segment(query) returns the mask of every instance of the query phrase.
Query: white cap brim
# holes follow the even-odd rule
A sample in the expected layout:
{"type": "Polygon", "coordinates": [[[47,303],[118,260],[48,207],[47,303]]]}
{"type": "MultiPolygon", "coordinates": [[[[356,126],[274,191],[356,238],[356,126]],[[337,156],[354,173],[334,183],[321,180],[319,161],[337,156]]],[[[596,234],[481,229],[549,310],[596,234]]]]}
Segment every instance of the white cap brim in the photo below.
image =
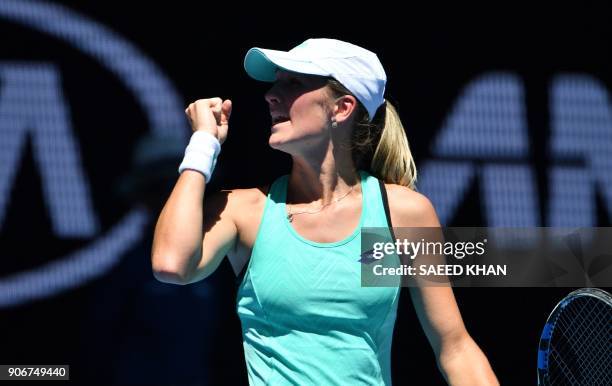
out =
{"type": "Polygon", "coordinates": [[[289,52],[265,49],[257,48],[251,48],[247,53],[244,60],[244,67],[248,75],[257,81],[272,82],[276,81],[276,72],[280,69],[287,71],[304,74],[324,76],[329,76],[330,74],[322,69],[317,65],[305,60],[301,60],[293,54],[289,52]]]}

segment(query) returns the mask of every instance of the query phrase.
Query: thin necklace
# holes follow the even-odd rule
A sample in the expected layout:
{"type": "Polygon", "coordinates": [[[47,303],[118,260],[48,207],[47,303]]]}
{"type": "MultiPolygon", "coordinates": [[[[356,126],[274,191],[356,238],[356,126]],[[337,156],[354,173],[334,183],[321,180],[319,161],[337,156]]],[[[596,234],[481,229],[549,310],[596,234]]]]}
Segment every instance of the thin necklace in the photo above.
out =
{"type": "Polygon", "coordinates": [[[354,189],[355,185],[353,185],[349,191],[341,197],[333,200],[333,201],[320,207],[318,210],[314,211],[308,211],[292,212],[291,207],[288,203],[287,206],[289,210],[289,212],[286,217],[289,222],[293,222],[293,217],[300,214],[313,214],[321,212],[323,209],[327,207],[340,201],[349,195],[354,189]]]}

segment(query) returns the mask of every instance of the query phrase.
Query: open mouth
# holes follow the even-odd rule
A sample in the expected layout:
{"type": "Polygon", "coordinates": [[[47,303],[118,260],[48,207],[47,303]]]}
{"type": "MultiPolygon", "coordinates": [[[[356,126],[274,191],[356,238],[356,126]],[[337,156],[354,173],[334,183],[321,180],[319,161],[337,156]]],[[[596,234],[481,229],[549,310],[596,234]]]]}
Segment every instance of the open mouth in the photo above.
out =
{"type": "Polygon", "coordinates": [[[272,117],[272,124],[275,125],[289,120],[289,117],[282,115],[275,115],[273,116],[272,117]]]}

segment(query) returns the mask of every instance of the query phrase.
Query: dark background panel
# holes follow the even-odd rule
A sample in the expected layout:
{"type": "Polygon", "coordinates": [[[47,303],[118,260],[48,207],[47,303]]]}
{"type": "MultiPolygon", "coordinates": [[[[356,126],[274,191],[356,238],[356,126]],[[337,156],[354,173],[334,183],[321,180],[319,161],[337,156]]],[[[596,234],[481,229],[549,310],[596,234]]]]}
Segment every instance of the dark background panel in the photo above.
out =
{"type": "MultiPolygon", "coordinates": [[[[217,96],[234,100],[232,125],[209,191],[267,183],[290,168],[290,158],[267,147],[269,117],[263,94],[269,86],[249,79],[241,67],[244,54],[252,46],[287,50],[310,37],[332,37],[353,42],[377,52],[388,73],[388,94],[397,102],[418,166],[433,158],[431,145],[468,84],[483,74],[502,71],[517,75],[524,85],[530,153],[527,163],[536,170],[540,215],[544,225],[551,160],[545,150],[550,141],[549,85],[554,76],[565,73],[588,74],[605,86],[609,96],[612,89],[611,30],[604,10],[591,6],[538,8],[506,5],[491,7],[434,5],[427,8],[392,4],[317,6],[305,4],[295,8],[286,5],[189,2],[62,2],[63,6],[105,26],[137,47],[170,81],[184,105],[198,98],[217,96]]],[[[0,308],[1,343],[0,364],[71,364],[72,384],[247,384],[239,322],[235,310],[236,280],[227,260],[212,277],[191,286],[173,286],[157,282],[152,277],[149,260],[153,222],[149,223],[141,239],[110,270],[80,286],[49,297],[0,308]]],[[[61,40],[0,17],[1,62],[52,62],[62,75],[61,84],[91,190],[92,200],[102,231],[108,230],[137,202],[163,203],[175,174],[139,196],[125,197],[116,192],[124,175],[131,171],[136,144],[150,132],[146,113],[121,80],[93,58],[61,40]]],[[[486,353],[503,385],[535,384],[538,338],[549,311],[571,288],[457,288],[455,292],[467,328],[486,353]]],[[[0,280],[56,260],[88,244],[93,239],[59,238],[53,231],[31,140],[25,146],[0,229],[0,280]]],[[[401,299],[393,346],[393,375],[395,384],[444,385],[405,289],[401,299]]],[[[470,186],[448,226],[487,226],[479,182],[470,186]]],[[[610,226],[604,197],[597,193],[597,226],[610,226]]]]}

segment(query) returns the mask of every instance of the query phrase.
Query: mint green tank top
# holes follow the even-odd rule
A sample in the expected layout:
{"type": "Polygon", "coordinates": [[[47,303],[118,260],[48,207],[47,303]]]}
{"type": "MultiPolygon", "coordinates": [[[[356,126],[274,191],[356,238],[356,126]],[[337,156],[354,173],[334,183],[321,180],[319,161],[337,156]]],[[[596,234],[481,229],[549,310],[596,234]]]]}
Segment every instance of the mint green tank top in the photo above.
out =
{"type": "Polygon", "coordinates": [[[378,179],[361,170],[362,210],[360,222],[354,232],[343,240],[331,243],[319,243],[308,240],[297,233],[286,218],[287,175],[278,178],[270,187],[263,215],[249,262],[237,293],[237,311],[241,321],[245,357],[250,385],[391,385],[391,347],[400,287],[361,287],[361,227],[388,227],[378,179]]]}

